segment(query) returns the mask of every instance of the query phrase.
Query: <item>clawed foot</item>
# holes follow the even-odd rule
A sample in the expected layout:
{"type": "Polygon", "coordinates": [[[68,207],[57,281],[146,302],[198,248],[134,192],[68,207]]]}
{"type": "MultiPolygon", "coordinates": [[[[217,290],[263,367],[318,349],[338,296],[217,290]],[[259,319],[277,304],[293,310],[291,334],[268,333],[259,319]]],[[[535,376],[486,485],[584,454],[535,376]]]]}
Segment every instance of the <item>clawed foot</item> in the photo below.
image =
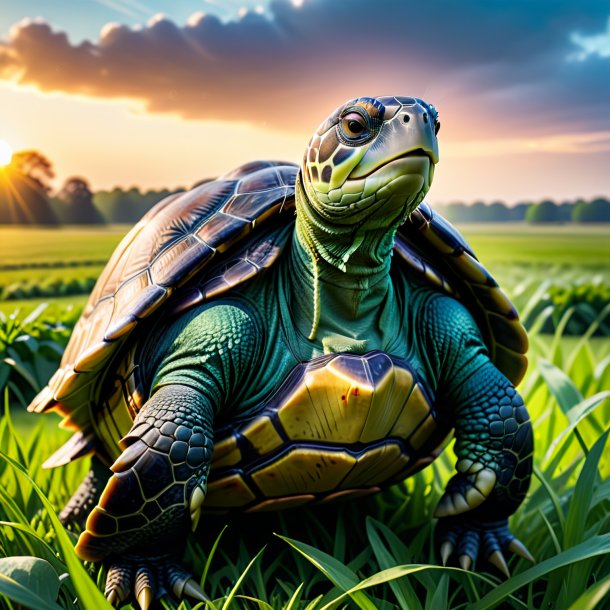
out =
{"type": "Polygon", "coordinates": [[[133,594],[142,610],[148,610],[153,600],[164,596],[171,592],[179,599],[187,596],[202,602],[209,601],[199,585],[190,574],[177,563],[168,561],[162,558],[135,558],[133,559],[120,559],[110,563],[106,581],[105,596],[113,606],[117,606],[133,594]]]}
{"type": "Polygon", "coordinates": [[[455,554],[458,558],[458,562],[461,568],[469,570],[479,558],[485,559],[499,570],[508,578],[510,573],[505,556],[507,550],[532,562],[536,561],[525,546],[510,532],[507,520],[491,522],[482,522],[473,518],[469,519],[461,516],[441,518],[437,526],[437,538],[440,544],[440,552],[443,565],[446,565],[450,557],[455,554]]]}

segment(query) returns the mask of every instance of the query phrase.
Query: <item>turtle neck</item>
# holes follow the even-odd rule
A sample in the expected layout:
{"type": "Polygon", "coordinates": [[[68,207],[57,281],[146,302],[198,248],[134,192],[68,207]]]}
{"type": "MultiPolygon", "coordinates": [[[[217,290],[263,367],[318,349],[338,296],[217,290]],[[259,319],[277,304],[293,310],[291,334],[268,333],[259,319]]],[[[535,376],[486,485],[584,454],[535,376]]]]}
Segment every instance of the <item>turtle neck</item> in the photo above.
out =
{"type": "Polygon", "coordinates": [[[394,235],[393,229],[376,230],[357,235],[351,227],[337,227],[336,231],[320,227],[319,219],[312,222],[311,215],[316,213],[304,198],[303,189],[297,189],[297,220],[286,264],[289,292],[289,303],[293,323],[303,337],[308,337],[315,323],[314,302],[319,301],[319,319],[312,343],[324,352],[347,351],[361,353],[382,348],[389,338],[384,336],[384,319],[400,315],[389,273],[394,235]],[[328,252],[350,252],[349,256],[336,262],[328,252]],[[358,247],[352,247],[355,239],[358,247]]]}

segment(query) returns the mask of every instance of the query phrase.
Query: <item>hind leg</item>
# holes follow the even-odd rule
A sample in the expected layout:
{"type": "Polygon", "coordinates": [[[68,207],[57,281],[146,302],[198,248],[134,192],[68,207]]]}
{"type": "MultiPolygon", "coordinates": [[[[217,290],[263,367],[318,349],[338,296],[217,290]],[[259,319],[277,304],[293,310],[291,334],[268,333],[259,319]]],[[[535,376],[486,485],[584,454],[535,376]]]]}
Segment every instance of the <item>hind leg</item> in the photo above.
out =
{"type": "Polygon", "coordinates": [[[112,473],[99,459],[94,456],[91,461],[91,467],[88,473],[59,515],[60,521],[66,526],[73,525],[77,525],[80,529],[84,529],[86,520],[88,515],[97,503],[106,484],[112,473]]]}

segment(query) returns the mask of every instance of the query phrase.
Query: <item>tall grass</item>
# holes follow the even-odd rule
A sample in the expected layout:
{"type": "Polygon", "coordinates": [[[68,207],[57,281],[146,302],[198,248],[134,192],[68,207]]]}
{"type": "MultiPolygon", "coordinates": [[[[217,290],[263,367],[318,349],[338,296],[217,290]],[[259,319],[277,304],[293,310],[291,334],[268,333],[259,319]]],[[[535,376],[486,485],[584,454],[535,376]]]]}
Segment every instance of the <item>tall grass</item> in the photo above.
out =
{"type": "MultiPolygon", "coordinates": [[[[480,565],[475,573],[454,567],[440,568],[434,545],[434,522],[431,515],[456,462],[450,448],[429,469],[373,497],[352,503],[232,519],[206,518],[189,544],[185,560],[212,600],[208,607],[217,610],[240,608],[321,610],[335,608],[434,610],[447,609],[520,608],[574,610],[610,607],[610,464],[606,450],[610,415],[610,340],[593,336],[601,323],[610,316],[610,304],[579,338],[563,336],[574,310],[568,308],[551,336],[538,333],[551,311],[543,309],[532,322],[529,373],[520,388],[533,420],[536,444],[534,478],[527,499],[511,520],[511,528],[537,558],[534,566],[515,556],[510,559],[511,578],[506,579],[480,565]]],[[[0,424],[0,556],[38,557],[48,563],[50,570],[25,562],[19,570],[0,564],[0,608],[65,608],[96,609],[106,607],[98,588],[103,588],[104,568],[78,562],[71,548],[77,534],[63,531],[53,512],[62,507],[85,474],[86,463],[80,462],[59,470],[41,470],[42,460],[65,439],[43,418],[23,424],[22,415],[13,416],[5,396],[5,415],[0,424]],[[43,589],[19,583],[36,569],[43,589]]],[[[536,284],[522,285],[520,279],[511,285],[523,310],[534,307],[540,293],[536,284]]],[[[165,608],[203,608],[185,601],[179,604],[169,598],[162,601],[165,608]]]]}

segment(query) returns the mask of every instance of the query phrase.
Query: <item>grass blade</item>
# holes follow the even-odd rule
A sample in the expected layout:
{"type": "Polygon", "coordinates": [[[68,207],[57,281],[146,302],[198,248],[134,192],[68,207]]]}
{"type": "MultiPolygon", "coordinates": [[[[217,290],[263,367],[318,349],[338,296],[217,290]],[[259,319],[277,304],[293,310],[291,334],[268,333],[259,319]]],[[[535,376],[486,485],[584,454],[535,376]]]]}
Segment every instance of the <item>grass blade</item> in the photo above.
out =
{"type": "Polygon", "coordinates": [[[588,540],[544,561],[496,586],[493,590],[472,606],[469,610],[488,610],[522,587],[546,575],[555,570],[569,565],[578,561],[610,553],[610,534],[605,534],[588,540]]]}
{"type": "Polygon", "coordinates": [[[64,559],[79,599],[79,605],[85,610],[113,610],[113,607],[109,604],[104,596],[96,587],[76,555],[72,543],[63,526],[56,515],[52,506],[44,494],[21,465],[10,457],[0,452],[0,459],[4,460],[27,480],[39,498],[47,512],[56,535],[64,559]]]}
{"type": "Polygon", "coordinates": [[[256,561],[263,553],[266,547],[263,547],[249,563],[245,570],[242,573],[231,590],[224,603],[221,610],[228,610],[230,606],[231,602],[235,596],[241,584],[256,561]]]}
{"type": "MultiPolygon", "coordinates": [[[[315,566],[336,586],[343,591],[350,590],[360,582],[356,574],[346,566],[331,556],[307,544],[282,536],[277,535],[307,559],[315,566]]],[[[359,591],[349,594],[355,604],[363,610],[377,610],[372,601],[363,593],[359,591]]]]}
{"type": "Polygon", "coordinates": [[[569,608],[568,610],[594,610],[598,605],[606,596],[610,590],[610,575],[605,578],[591,587],[579,596],[569,608]]]}
{"type": "MultiPolygon", "coordinates": [[[[371,518],[367,518],[366,525],[368,538],[372,549],[380,568],[383,570],[396,566],[398,562],[382,541],[377,530],[378,526],[377,522],[371,518]]],[[[396,581],[390,581],[390,586],[396,598],[400,608],[407,610],[422,610],[422,607],[414,590],[410,583],[404,579],[396,581]]]]}

